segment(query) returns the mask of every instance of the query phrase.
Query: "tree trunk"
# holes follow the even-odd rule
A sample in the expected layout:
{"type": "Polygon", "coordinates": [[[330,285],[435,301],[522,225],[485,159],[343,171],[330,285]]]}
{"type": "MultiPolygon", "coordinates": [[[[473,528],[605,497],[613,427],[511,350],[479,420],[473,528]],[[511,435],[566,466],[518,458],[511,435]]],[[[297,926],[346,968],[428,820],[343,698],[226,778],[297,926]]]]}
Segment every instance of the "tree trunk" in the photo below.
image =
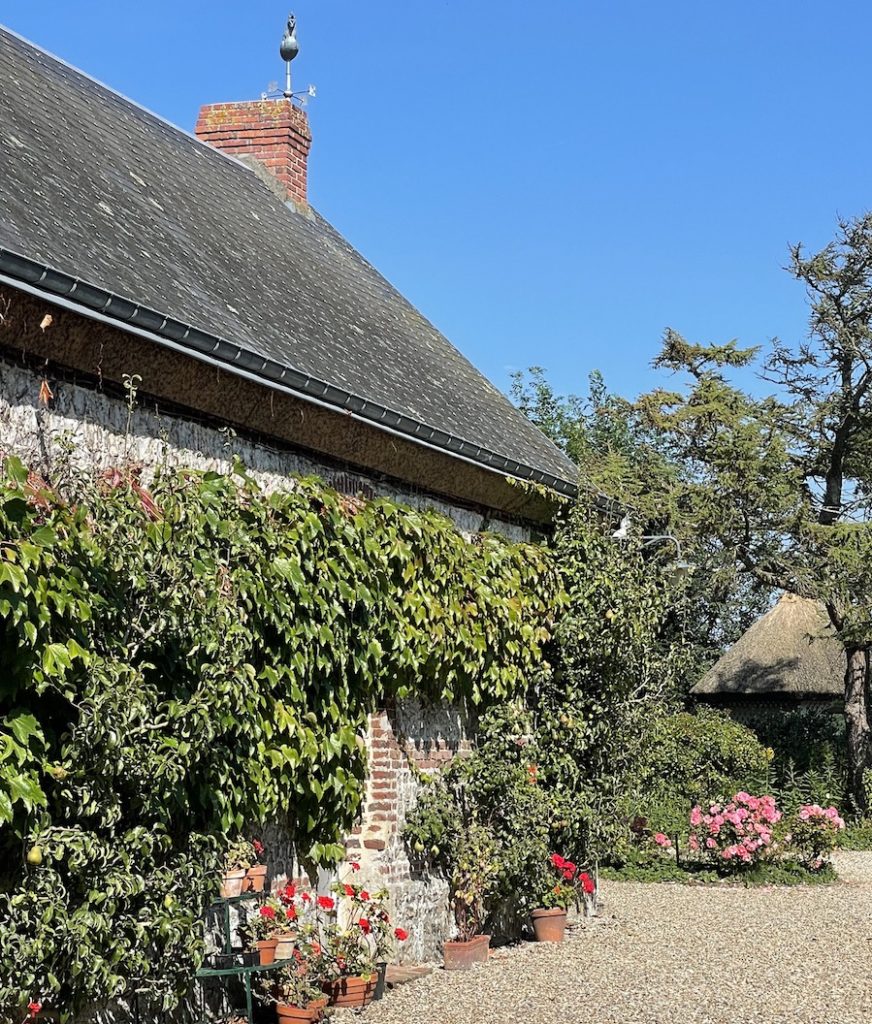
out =
{"type": "Polygon", "coordinates": [[[864,773],[868,765],[870,749],[868,706],[869,692],[869,648],[849,645],[846,649],[847,662],[845,678],[845,715],[847,738],[848,766],[848,794],[856,811],[865,815],[868,809],[864,781],[864,773]]]}

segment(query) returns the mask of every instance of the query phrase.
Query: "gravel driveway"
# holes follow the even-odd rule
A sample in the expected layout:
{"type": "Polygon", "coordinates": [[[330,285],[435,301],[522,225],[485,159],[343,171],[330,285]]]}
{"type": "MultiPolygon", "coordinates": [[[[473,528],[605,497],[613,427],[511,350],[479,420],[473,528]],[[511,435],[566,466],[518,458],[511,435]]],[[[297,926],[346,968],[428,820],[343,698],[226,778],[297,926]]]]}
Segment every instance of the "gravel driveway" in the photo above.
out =
{"type": "Polygon", "coordinates": [[[498,1024],[518,1021],[533,1024],[698,1024],[812,1024],[870,1024],[872,1011],[872,853],[843,853],[836,858],[841,881],[830,886],[756,889],[602,882],[603,907],[598,921],[577,926],[563,946],[528,944],[495,952],[487,965],[468,973],[436,971],[428,977],[399,987],[365,1013],[360,1024],[498,1024]]]}

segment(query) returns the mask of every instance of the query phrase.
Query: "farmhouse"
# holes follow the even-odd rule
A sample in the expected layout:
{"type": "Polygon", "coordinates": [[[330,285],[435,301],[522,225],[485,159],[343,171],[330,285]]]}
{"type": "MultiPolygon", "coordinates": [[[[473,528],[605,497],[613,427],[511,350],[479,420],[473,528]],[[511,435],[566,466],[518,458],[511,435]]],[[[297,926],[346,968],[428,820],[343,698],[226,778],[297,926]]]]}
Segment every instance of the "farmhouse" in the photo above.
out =
{"type": "MultiPolygon", "coordinates": [[[[345,494],[364,497],[387,495],[418,507],[436,507],[468,533],[490,528],[521,539],[548,525],[556,495],[575,494],[574,466],[309,204],[306,164],[312,140],[307,114],[288,97],[204,106],[193,137],[11,33],[0,28],[0,455],[16,454],[50,481],[54,448],[61,443],[80,464],[102,470],[125,462],[147,477],[160,464],[227,470],[238,456],[267,487],[284,487],[295,474],[316,474],[345,494]]],[[[445,924],[444,894],[411,880],[396,828],[415,789],[410,761],[433,768],[467,741],[460,713],[405,704],[374,716],[371,727],[371,775],[367,812],[349,847],[425,920],[430,906],[433,942],[445,924]]]]}

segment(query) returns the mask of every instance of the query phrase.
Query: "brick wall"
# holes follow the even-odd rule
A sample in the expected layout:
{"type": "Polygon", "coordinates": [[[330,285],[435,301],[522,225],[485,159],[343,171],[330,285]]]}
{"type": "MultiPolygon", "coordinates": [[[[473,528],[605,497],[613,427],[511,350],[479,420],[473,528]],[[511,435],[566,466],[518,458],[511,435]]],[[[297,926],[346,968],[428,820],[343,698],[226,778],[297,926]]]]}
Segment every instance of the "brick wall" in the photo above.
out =
{"type": "Polygon", "coordinates": [[[441,958],[441,943],[451,935],[453,927],[446,880],[418,871],[408,858],[401,834],[407,815],[415,805],[420,786],[419,773],[436,771],[472,747],[472,726],[458,707],[443,705],[427,706],[416,700],[404,700],[371,716],[368,736],[369,774],[362,820],[347,841],[348,859],[360,862],[363,876],[371,887],[384,886],[390,891],[394,920],[410,932],[410,938],[400,949],[402,960],[419,962],[441,958]]]}
{"type": "Polygon", "coordinates": [[[286,98],[251,102],[211,104],[201,108],[194,132],[200,140],[226,153],[242,158],[254,158],[267,169],[284,187],[289,198],[300,204],[307,204],[307,163],[312,141],[307,115],[286,98]]]}

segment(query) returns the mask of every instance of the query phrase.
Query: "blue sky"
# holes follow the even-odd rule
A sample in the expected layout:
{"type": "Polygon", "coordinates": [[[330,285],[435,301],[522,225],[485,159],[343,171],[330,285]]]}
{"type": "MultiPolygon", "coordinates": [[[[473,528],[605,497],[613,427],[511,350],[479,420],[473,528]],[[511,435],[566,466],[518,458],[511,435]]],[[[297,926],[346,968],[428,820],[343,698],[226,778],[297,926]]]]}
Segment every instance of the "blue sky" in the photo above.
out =
{"type": "MultiPolygon", "coordinates": [[[[806,331],[802,289],[784,272],[790,240],[821,246],[833,233],[836,217],[861,214],[872,204],[872,133],[869,129],[868,41],[872,32],[872,5],[862,1],[736,0],[732,3],[553,0],[430,0],[298,0],[301,54],[294,66],[296,88],[315,82],[319,94],[309,108],[315,139],[309,175],[312,202],[475,363],[504,389],[511,369],[542,364],[561,390],[583,390],[589,370],[601,368],[611,389],[631,396],[659,380],[649,366],[666,325],[696,340],[763,342],[774,335],[793,340],[806,331]]],[[[254,98],[283,72],[276,52],[287,8],[271,0],[215,3],[157,0],[141,3],[10,0],[0,10],[4,24],[190,131],[201,103],[254,98]]]]}

